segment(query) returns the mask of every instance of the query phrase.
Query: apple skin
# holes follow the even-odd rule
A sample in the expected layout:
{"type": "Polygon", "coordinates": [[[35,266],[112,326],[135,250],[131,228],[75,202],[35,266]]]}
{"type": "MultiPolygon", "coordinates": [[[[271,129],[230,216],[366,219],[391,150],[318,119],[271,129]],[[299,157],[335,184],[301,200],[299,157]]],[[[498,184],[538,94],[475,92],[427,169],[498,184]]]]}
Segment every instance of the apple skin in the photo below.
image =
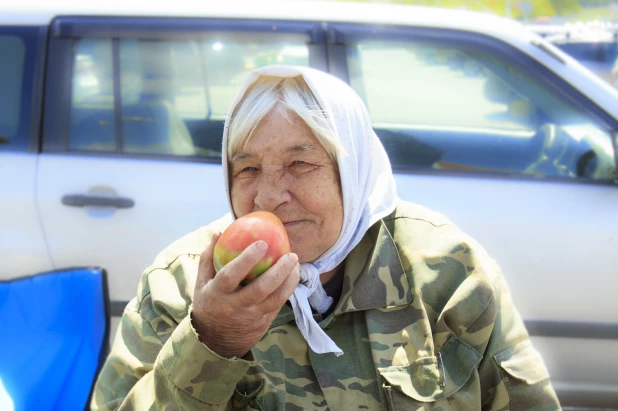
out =
{"type": "Polygon", "coordinates": [[[262,259],[257,263],[246,277],[244,283],[253,280],[270,268],[281,256],[290,252],[290,245],[285,227],[278,217],[268,211],[256,211],[248,214],[237,219],[226,229],[218,240],[214,248],[213,261],[215,272],[217,272],[236,257],[250,245],[259,240],[265,241],[268,245],[268,250],[262,259]]]}

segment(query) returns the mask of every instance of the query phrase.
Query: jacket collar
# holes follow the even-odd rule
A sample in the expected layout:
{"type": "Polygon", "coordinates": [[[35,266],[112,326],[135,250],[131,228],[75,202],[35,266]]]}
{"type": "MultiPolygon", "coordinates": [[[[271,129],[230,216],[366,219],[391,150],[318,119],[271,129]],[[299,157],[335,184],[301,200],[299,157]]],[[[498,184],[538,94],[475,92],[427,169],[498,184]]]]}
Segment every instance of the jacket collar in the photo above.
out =
{"type": "Polygon", "coordinates": [[[379,308],[407,305],[412,302],[412,295],[407,277],[400,260],[398,250],[390,232],[381,219],[369,229],[361,241],[346,258],[346,262],[342,294],[335,314],[379,308]]]}
{"type": "MultiPolygon", "coordinates": [[[[407,276],[403,268],[396,245],[390,232],[381,219],[369,229],[361,241],[350,253],[345,260],[344,282],[341,296],[333,315],[337,315],[348,312],[407,305],[413,301],[407,276]]],[[[294,316],[292,309],[286,304],[282,308],[271,325],[272,328],[293,320],[294,316]]],[[[321,317],[317,314],[313,316],[319,321],[321,317]]]]}

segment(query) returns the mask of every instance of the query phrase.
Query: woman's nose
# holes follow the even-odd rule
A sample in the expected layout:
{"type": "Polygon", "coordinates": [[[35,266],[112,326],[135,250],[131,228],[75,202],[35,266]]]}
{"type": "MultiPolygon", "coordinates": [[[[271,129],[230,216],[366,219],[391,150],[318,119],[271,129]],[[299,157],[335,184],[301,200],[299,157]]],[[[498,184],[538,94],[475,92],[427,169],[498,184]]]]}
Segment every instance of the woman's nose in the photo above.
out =
{"type": "Polygon", "coordinates": [[[283,167],[272,166],[263,168],[258,184],[257,191],[254,201],[255,204],[259,210],[270,211],[275,211],[281,204],[289,203],[292,199],[283,167]]]}

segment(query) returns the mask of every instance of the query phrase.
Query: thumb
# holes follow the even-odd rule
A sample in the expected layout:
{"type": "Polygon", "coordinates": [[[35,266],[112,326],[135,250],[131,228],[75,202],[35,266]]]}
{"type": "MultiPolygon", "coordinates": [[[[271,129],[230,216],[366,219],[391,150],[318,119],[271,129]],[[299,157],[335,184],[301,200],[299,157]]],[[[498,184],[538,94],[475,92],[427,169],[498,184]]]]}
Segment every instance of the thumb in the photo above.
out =
{"type": "Polygon", "coordinates": [[[215,275],[215,271],[213,261],[213,255],[215,246],[217,242],[221,235],[221,233],[217,231],[213,235],[209,244],[203,252],[201,253],[200,258],[196,282],[196,290],[200,289],[206,285],[215,275]]]}

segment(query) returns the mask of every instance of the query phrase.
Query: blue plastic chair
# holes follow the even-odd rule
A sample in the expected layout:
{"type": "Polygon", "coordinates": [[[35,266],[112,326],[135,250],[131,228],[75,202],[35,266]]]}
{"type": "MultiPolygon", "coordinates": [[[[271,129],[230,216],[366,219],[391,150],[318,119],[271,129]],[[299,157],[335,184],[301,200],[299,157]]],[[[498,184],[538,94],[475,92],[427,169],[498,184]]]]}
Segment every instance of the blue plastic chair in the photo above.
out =
{"type": "Polygon", "coordinates": [[[106,274],[104,270],[95,268],[78,268],[39,274],[29,277],[0,282],[0,410],[81,410],[87,408],[94,381],[108,352],[109,308],[106,274]]]}

